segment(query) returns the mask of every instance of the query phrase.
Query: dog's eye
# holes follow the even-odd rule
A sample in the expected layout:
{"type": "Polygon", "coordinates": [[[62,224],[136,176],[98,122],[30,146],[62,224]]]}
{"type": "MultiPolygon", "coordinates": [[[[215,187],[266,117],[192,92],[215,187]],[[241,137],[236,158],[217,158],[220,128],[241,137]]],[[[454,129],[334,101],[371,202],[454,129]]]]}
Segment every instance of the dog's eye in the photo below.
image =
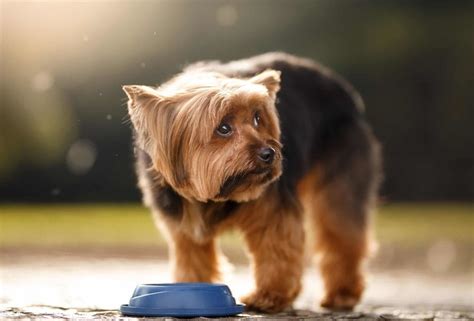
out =
{"type": "Polygon", "coordinates": [[[259,123],[260,123],[261,119],[259,112],[256,112],[254,116],[253,122],[255,127],[258,127],[259,123]]]}
{"type": "Polygon", "coordinates": [[[232,133],[232,129],[230,125],[226,123],[221,123],[216,130],[219,135],[226,137],[230,136],[232,133]]]}

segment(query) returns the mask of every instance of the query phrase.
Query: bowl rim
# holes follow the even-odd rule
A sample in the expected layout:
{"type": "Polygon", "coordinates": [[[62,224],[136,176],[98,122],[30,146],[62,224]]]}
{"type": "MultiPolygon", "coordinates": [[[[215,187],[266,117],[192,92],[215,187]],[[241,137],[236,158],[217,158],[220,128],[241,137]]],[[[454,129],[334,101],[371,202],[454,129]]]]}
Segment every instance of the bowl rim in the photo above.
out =
{"type": "Polygon", "coordinates": [[[126,316],[149,316],[153,317],[157,316],[184,317],[214,317],[233,316],[242,313],[245,309],[245,305],[240,304],[236,304],[232,306],[224,307],[220,307],[201,309],[197,308],[191,309],[160,309],[154,308],[134,307],[127,304],[123,304],[120,308],[121,313],[126,316]]]}
{"type": "Polygon", "coordinates": [[[228,286],[224,284],[214,283],[206,283],[202,282],[196,283],[179,282],[175,283],[146,283],[137,285],[137,287],[174,287],[178,288],[183,287],[195,288],[204,287],[228,287],[228,286]]]}

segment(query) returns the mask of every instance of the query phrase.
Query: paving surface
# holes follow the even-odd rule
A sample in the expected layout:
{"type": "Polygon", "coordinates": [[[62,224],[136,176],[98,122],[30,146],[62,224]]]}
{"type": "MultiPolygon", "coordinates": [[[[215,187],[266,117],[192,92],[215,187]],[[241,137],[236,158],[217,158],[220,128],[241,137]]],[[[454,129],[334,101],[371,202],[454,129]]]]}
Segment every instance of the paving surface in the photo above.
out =
{"type": "MultiPolygon", "coordinates": [[[[117,309],[122,304],[127,302],[136,284],[166,282],[170,280],[166,262],[157,260],[99,259],[91,259],[67,257],[41,257],[11,258],[1,261],[0,272],[0,319],[72,319],[135,320],[139,319],[122,317],[117,309]]],[[[368,287],[361,305],[352,313],[336,313],[318,309],[316,303],[322,294],[322,285],[317,273],[308,269],[304,282],[304,289],[294,306],[296,310],[290,310],[277,315],[243,314],[229,319],[233,320],[250,319],[279,320],[283,319],[300,320],[409,320],[474,320],[474,277],[473,273],[457,276],[440,276],[402,271],[380,272],[372,272],[368,280],[368,287]]],[[[239,266],[227,272],[224,282],[229,285],[235,297],[239,297],[252,288],[252,279],[247,267],[239,266]]]]}
{"type": "MultiPolygon", "coordinates": [[[[473,311],[442,310],[435,310],[423,308],[402,309],[391,307],[361,307],[359,311],[347,313],[341,312],[336,313],[332,312],[304,310],[294,310],[272,315],[246,314],[241,314],[235,317],[223,318],[225,320],[302,320],[341,321],[348,320],[371,321],[381,321],[385,320],[398,321],[406,320],[417,321],[443,321],[452,320],[454,321],[473,320],[474,315],[473,311]]],[[[177,320],[174,318],[135,318],[121,316],[119,312],[114,310],[68,309],[63,308],[39,306],[20,308],[11,308],[0,310],[0,317],[3,319],[54,319],[86,319],[109,320],[177,320]]],[[[208,318],[200,317],[192,320],[216,320],[216,318],[208,318]]]]}

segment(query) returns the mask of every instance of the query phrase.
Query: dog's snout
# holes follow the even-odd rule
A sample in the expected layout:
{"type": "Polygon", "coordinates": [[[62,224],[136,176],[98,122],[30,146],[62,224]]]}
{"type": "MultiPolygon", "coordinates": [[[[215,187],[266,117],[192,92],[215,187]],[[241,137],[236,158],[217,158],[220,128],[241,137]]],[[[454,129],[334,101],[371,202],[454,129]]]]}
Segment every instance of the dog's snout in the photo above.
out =
{"type": "Polygon", "coordinates": [[[258,150],[258,158],[262,161],[267,164],[271,164],[273,162],[275,154],[275,150],[273,148],[269,147],[263,147],[258,150]]]}

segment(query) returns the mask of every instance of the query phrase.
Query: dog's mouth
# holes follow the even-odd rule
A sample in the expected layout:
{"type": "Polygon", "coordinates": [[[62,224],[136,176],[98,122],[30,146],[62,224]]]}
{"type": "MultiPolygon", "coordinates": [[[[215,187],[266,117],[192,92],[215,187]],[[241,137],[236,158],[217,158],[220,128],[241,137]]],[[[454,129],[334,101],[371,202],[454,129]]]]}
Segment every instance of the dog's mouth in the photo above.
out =
{"type": "Polygon", "coordinates": [[[275,171],[274,167],[261,167],[246,172],[238,173],[227,178],[221,186],[220,190],[216,198],[227,198],[231,194],[239,187],[243,186],[246,184],[249,186],[253,184],[263,184],[271,180],[275,175],[275,171]]]}
{"type": "Polygon", "coordinates": [[[252,175],[264,175],[272,172],[272,167],[262,167],[264,168],[259,168],[249,172],[249,176],[252,175]]]}

